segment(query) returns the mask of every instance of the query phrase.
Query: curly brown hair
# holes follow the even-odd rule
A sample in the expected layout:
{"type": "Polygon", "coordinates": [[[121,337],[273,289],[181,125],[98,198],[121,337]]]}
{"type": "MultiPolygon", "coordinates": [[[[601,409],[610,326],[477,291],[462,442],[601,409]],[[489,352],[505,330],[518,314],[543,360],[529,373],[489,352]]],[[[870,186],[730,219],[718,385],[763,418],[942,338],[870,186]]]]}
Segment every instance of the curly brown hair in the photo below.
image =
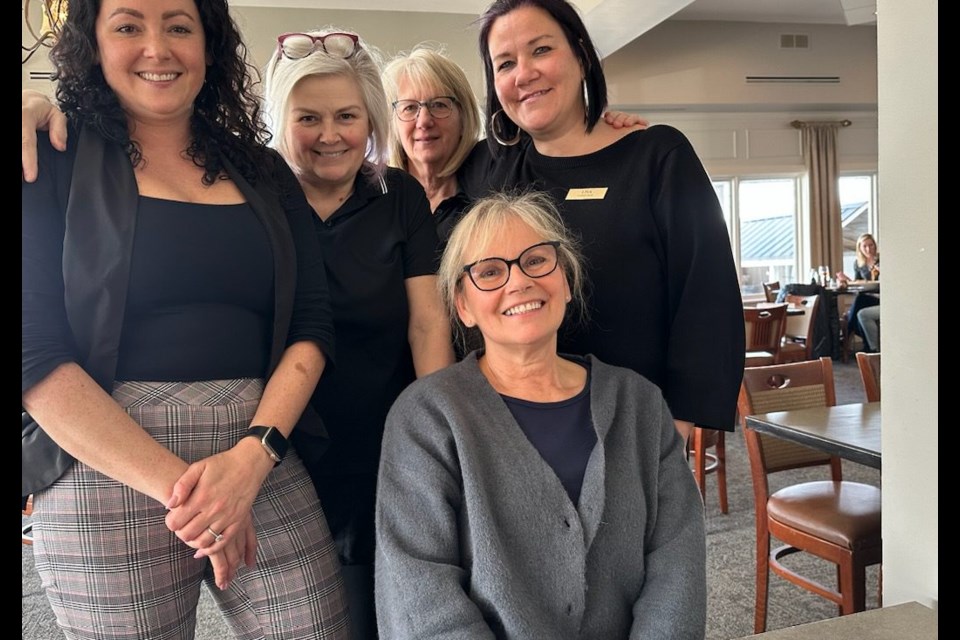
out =
{"type": "MultiPolygon", "coordinates": [[[[204,169],[203,183],[209,185],[224,177],[224,159],[228,159],[247,180],[254,182],[273,157],[264,147],[271,136],[262,121],[259,101],[251,88],[260,77],[247,60],[247,51],[236,25],[230,16],[226,0],[194,0],[204,29],[208,64],[204,83],[195,100],[191,123],[191,142],[186,152],[196,165],[204,169]]],[[[58,82],[56,94],[60,107],[74,124],[90,126],[107,140],[119,144],[125,148],[134,166],[139,166],[144,160],[138,144],[130,138],[128,120],[115,93],[107,84],[99,63],[95,28],[102,0],[71,0],[68,18],[50,56],[55,68],[55,78],[58,82]]]]}

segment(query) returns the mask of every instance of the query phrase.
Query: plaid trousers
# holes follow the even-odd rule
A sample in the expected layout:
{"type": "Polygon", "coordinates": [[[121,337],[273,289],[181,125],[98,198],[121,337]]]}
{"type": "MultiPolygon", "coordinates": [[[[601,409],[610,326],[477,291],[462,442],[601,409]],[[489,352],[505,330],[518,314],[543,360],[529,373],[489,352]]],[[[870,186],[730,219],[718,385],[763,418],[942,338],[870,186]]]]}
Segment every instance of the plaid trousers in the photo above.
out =
{"type": "MultiPolygon", "coordinates": [[[[283,463],[271,471],[253,505],[253,519],[258,538],[256,566],[241,569],[226,592],[216,588],[208,559],[193,560],[193,551],[166,528],[164,506],[78,462],[51,487],[34,495],[34,551],[38,572],[61,629],[69,639],[193,639],[201,580],[206,582],[233,632],[241,639],[349,639],[349,622],[336,551],[311,480],[295,451],[291,450],[283,463]]],[[[232,447],[246,432],[264,389],[262,379],[240,379],[196,382],[117,382],[112,396],[156,440],[189,463],[232,447]]]]}

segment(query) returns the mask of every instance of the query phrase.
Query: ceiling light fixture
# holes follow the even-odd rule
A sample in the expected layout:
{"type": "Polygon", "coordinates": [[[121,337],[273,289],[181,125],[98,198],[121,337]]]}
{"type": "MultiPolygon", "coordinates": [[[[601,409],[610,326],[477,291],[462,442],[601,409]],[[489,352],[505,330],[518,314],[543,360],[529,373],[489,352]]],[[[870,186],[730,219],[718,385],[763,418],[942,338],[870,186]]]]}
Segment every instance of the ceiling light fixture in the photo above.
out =
{"type": "Polygon", "coordinates": [[[27,46],[22,43],[22,59],[21,64],[25,64],[42,46],[52,47],[67,17],[68,5],[68,0],[41,0],[39,10],[40,16],[40,26],[39,30],[34,27],[37,11],[35,7],[36,3],[29,0],[25,0],[23,10],[23,17],[26,28],[33,39],[32,43],[27,46]]]}

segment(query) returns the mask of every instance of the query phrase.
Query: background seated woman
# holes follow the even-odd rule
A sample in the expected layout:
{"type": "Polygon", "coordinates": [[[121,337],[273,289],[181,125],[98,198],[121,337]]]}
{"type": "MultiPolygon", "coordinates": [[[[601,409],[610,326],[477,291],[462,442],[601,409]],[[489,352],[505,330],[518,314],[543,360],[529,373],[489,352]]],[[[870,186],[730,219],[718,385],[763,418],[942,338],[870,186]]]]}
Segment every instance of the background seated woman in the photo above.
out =
{"type": "MultiPolygon", "coordinates": [[[[862,313],[873,307],[878,307],[880,303],[879,297],[874,293],[863,291],[856,296],[847,313],[847,331],[861,336],[867,344],[868,350],[879,351],[879,309],[862,313]],[[865,329],[866,324],[870,327],[865,329]]],[[[879,280],[880,275],[878,247],[874,238],[870,233],[864,233],[858,237],[856,245],[856,259],[854,267],[854,278],[852,279],[843,272],[837,274],[838,281],[844,285],[854,282],[875,282],[879,280]]]]}

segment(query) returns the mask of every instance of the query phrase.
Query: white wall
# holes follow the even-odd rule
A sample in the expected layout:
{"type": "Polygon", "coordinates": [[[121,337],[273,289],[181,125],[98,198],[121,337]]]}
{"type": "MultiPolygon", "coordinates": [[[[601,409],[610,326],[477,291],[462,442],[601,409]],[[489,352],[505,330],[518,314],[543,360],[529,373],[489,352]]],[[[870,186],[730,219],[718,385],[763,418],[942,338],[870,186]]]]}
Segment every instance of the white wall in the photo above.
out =
{"type": "Polygon", "coordinates": [[[863,111],[799,111],[731,112],[659,111],[640,108],[635,110],[655,123],[669,124],[683,131],[690,140],[711,176],[747,175],[765,173],[793,173],[805,171],[799,130],[793,128],[789,123],[794,120],[815,121],[826,120],[833,121],[850,120],[852,124],[839,130],[838,139],[838,162],[841,171],[875,171],[877,167],[877,115],[875,110],[863,111]]]}
{"type": "Polygon", "coordinates": [[[242,31],[253,61],[261,70],[275,50],[277,35],[284,32],[309,30],[331,25],[355,32],[378,48],[388,58],[425,41],[442,43],[450,57],[463,67],[476,93],[482,95],[482,74],[477,45],[478,29],[472,25],[473,17],[459,14],[435,14],[415,12],[356,11],[239,7],[230,9],[242,31]]]}
{"type": "Polygon", "coordinates": [[[766,173],[793,173],[805,171],[798,131],[789,126],[792,120],[851,120],[853,126],[840,130],[838,156],[841,171],[874,171],[877,167],[877,131],[876,28],[829,25],[794,25],[735,22],[665,21],[604,61],[612,108],[643,114],[654,122],[671,124],[687,134],[711,176],[766,173]],[[744,78],[749,75],[806,76],[839,76],[838,84],[783,83],[748,84],[744,78]],[[802,34],[808,36],[809,49],[780,49],[780,34],[802,34]]]}
{"type": "MultiPolygon", "coordinates": [[[[425,41],[442,42],[449,56],[463,67],[477,95],[483,94],[483,80],[477,45],[478,29],[472,24],[475,16],[418,12],[365,11],[246,7],[233,6],[231,12],[242,32],[249,51],[251,63],[262,71],[270,55],[274,54],[277,34],[289,31],[304,31],[332,25],[359,33],[364,39],[377,47],[388,58],[425,41]]],[[[47,57],[49,50],[45,48],[21,68],[22,88],[36,89],[51,94],[53,90],[50,82],[37,82],[28,80],[27,75],[30,70],[50,70],[51,66],[47,57]]],[[[30,40],[29,34],[23,26],[22,41],[26,43],[30,40]]],[[[39,25],[38,15],[33,21],[39,25]]]]}
{"type": "Polygon", "coordinates": [[[871,26],[850,27],[834,25],[793,25],[735,22],[667,21],[651,30],[605,60],[611,104],[627,107],[733,110],[740,111],[771,110],[876,109],[876,29],[871,26]],[[747,84],[745,76],[837,76],[840,82],[833,84],[789,83],[747,84]],[[780,49],[780,34],[807,34],[809,41],[808,49],[780,49]]]}
{"type": "Polygon", "coordinates": [[[882,215],[884,278],[881,320],[883,327],[883,484],[884,604],[893,604],[914,600],[938,607],[938,313],[939,285],[938,218],[938,0],[878,0],[878,28],[880,197],[882,215]]]}

